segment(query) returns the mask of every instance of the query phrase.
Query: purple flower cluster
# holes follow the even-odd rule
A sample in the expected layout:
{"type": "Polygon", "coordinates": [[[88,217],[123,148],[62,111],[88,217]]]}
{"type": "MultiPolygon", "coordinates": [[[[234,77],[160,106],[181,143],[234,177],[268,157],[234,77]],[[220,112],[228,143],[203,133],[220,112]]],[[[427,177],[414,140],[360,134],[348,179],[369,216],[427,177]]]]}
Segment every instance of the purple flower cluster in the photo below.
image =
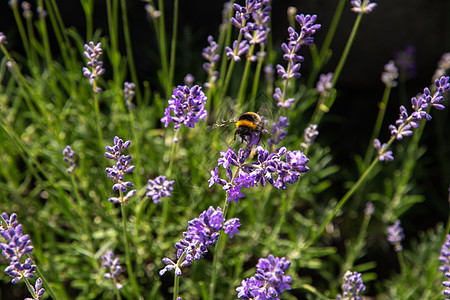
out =
{"type": "Polygon", "coordinates": [[[333,73],[329,72],[329,73],[320,75],[319,80],[316,85],[316,89],[322,96],[326,96],[331,88],[332,88],[333,73]]]}
{"type": "Polygon", "coordinates": [[[196,123],[200,120],[205,121],[207,114],[204,105],[206,102],[207,98],[202,91],[200,86],[196,85],[190,89],[188,86],[179,86],[173,90],[172,98],[168,100],[169,105],[165,110],[164,116],[161,120],[167,128],[170,122],[174,122],[174,129],[177,131],[183,123],[185,127],[194,128],[196,123]],[[173,116],[170,114],[173,113],[173,116]]]}
{"type": "Polygon", "coordinates": [[[35,284],[34,288],[31,284],[30,287],[31,291],[30,292],[33,296],[33,298],[26,298],[23,300],[39,300],[43,295],[46,289],[42,288],[43,282],[41,278],[38,278],[35,283],[35,284]]]}
{"type": "Polygon", "coordinates": [[[84,45],[85,50],[82,54],[89,60],[86,65],[91,68],[83,67],[83,73],[85,77],[89,78],[89,81],[93,88],[95,93],[100,93],[102,88],[97,87],[95,83],[95,79],[105,73],[105,69],[102,68],[103,62],[99,60],[103,52],[101,46],[102,46],[100,42],[95,45],[93,41],[90,41],[89,44],[84,45]]]}
{"type": "Polygon", "coordinates": [[[108,173],[107,177],[111,179],[114,183],[112,187],[113,190],[119,190],[121,193],[121,197],[114,197],[107,199],[112,203],[126,203],[136,192],[136,190],[132,190],[127,193],[125,197],[122,196],[122,193],[126,193],[128,188],[132,188],[134,184],[128,181],[124,181],[124,174],[134,171],[135,167],[134,165],[131,165],[131,155],[123,155],[122,151],[126,149],[132,144],[129,140],[125,142],[117,136],[114,139],[114,146],[109,146],[105,147],[105,157],[112,160],[116,162],[112,167],[108,167],[104,170],[108,173]]]}
{"type": "MultiPolygon", "coordinates": [[[[304,59],[303,56],[297,54],[303,44],[308,46],[313,44],[314,40],[312,35],[316,33],[316,30],[320,29],[321,25],[319,24],[314,24],[317,18],[317,15],[307,15],[301,14],[294,17],[300,26],[300,33],[296,32],[294,28],[290,27],[288,29],[289,36],[288,43],[283,43],[281,47],[284,53],[283,57],[288,63],[287,68],[285,68],[279,64],[276,67],[277,73],[282,79],[287,80],[293,78],[299,78],[301,75],[299,71],[302,63],[304,59]]],[[[276,88],[273,97],[278,102],[277,107],[282,107],[289,108],[294,101],[294,98],[285,99],[285,94],[278,88],[276,88]]]]}
{"type": "Polygon", "coordinates": [[[372,12],[373,10],[377,5],[376,3],[371,3],[370,0],[362,0],[364,1],[358,0],[352,0],[351,3],[352,7],[352,11],[353,11],[359,14],[364,13],[364,14],[368,14],[372,12]]]}
{"type": "MultiPolygon", "coordinates": [[[[120,261],[118,257],[114,257],[114,253],[110,250],[108,250],[102,257],[104,261],[103,266],[104,267],[106,268],[108,272],[104,274],[104,278],[111,279],[112,279],[114,283],[114,279],[115,278],[122,272],[122,268],[119,263],[120,263],[120,261]]],[[[115,283],[117,289],[121,289],[123,287],[120,283],[116,282],[115,283]]]]}
{"type": "Polygon", "coordinates": [[[366,288],[363,282],[361,273],[348,271],[344,274],[342,287],[343,293],[343,295],[339,295],[338,294],[337,299],[348,300],[362,300],[363,298],[361,295],[364,291],[366,288]]]}
{"type": "Polygon", "coordinates": [[[172,186],[175,182],[174,180],[168,181],[170,180],[166,180],[166,176],[159,176],[154,179],[149,179],[148,182],[148,186],[147,184],[146,189],[148,191],[146,194],[147,197],[151,197],[153,201],[155,204],[159,204],[161,202],[161,198],[164,197],[170,197],[173,190],[172,186]]]}
{"type": "Polygon", "coordinates": [[[433,76],[433,80],[435,80],[446,74],[450,68],[450,52],[448,52],[443,54],[439,62],[438,61],[438,66],[433,76]]]}
{"type": "Polygon", "coordinates": [[[431,115],[427,112],[428,108],[433,107],[439,110],[443,110],[446,107],[441,103],[443,100],[443,94],[450,89],[449,77],[442,76],[440,79],[435,81],[437,90],[432,96],[429,89],[425,88],[422,95],[418,98],[414,97],[411,99],[412,109],[415,111],[409,116],[406,108],[402,105],[400,108],[400,116],[394,125],[390,125],[389,127],[392,136],[395,136],[397,140],[401,140],[405,136],[411,136],[413,132],[413,128],[419,127],[419,122],[423,119],[428,121],[431,120],[431,115]]]}
{"type": "Polygon", "coordinates": [[[216,210],[211,205],[209,208],[201,213],[199,217],[189,221],[187,231],[182,233],[184,238],[175,244],[177,251],[177,264],[168,258],[163,258],[162,262],[167,265],[158,273],[162,276],[167,271],[175,270],[175,275],[178,276],[182,275],[181,268],[185,266],[191,265],[193,261],[201,259],[207,251],[207,247],[214,245],[217,242],[221,229],[232,238],[234,234],[238,234],[239,232],[238,228],[240,225],[238,217],[227,220],[223,217],[223,213],[219,206],[216,210]]]}
{"type": "Polygon", "coordinates": [[[5,45],[7,43],[7,39],[5,34],[2,32],[0,32],[0,45],[5,45]]]}
{"type": "Polygon", "coordinates": [[[276,87],[274,91],[273,97],[277,102],[277,106],[280,107],[286,108],[290,108],[292,104],[295,100],[295,98],[291,98],[285,99],[284,98],[282,90],[278,87],[276,87]]]}
{"type": "Polygon", "coordinates": [[[284,53],[283,58],[288,61],[288,65],[287,70],[281,65],[277,65],[277,71],[279,75],[284,79],[295,78],[299,78],[301,74],[298,72],[301,66],[300,62],[304,60],[303,56],[298,55],[297,53],[300,49],[302,45],[312,45],[314,42],[312,35],[316,33],[316,30],[320,29],[321,25],[319,24],[314,24],[317,18],[317,15],[306,15],[302,14],[294,17],[301,27],[300,32],[301,33],[297,33],[294,28],[290,27],[288,29],[289,36],[288,43],[283,43],[281,47],[284,53]]]}
{"type": "Polygon", "coordinates": [[[394,62],[395,61],[390,60],[384,67],[385,71],[383,72],[381,76],[381,80],[386,86],[390,88],[398,86],[396,80],[399,76],[398,70],[394,62]]]}
{"type": "MultiPolygon", "coordinates": [[[[33,247],[28,234],[23,234],[22,229],[23,231],[22,225],[17,222],[17,214],[14,213],[9,216],[4,211],[1,215],[0,226],[0,235],[7,243],[0,243],[0,249],[2,250],[2,254],[6,259],[10,260],[10,265],[3,271],[12,278],[11,282],[15,284],[19,283],[21,279],[27,280],[33,278],[36,267],[33,263],[32,259],[28,257],[25,259],[24,263],[20,263],[23,257],[32,253],[33,247]]],[[[45,291],[42,287],[42,282],[41,278],[38,278],[34,287],[30,285],[31,288],[30,293],[32,293],[33,299],[39,299],[43,295],[45,291]]]]}
{"type": "MultiPolygon", "coordinates": [[[[235,3],[234,2],[233,7],[235,11],[235,16],[230,19],[231,24],[240,30],[240,35],[238,39],[233,42],[233,48],[225,47],[227,58],[236,61],[242,60],[240,56],[248,52],[250,48],[250,45],[265,45],[267,36],[270,31],[269,25],[270,17],[269,13],[271,9],[267,0],[245,0],[245,7],[235,3]],[[241,34],[246,40],[240,40],[241,34]]],[[[259,55],[265,56],[265,53],[260,53],[255,56],[248,57],[250,60],[255,61],[259,55]]]]}
{"type": "Polygon", "coordinates": [[[279,121],[278,121],[272,125],[271,134],[272,138],[268,139],[267,142],[269,146],[277,145],[278,144],[283,140],[284,140],[288,132],[284,129],[290,125],[287,118],[283,116],[280,116],[280,117],[279,121]]]}
{"type": "Polygon", "coordinates": [[[220,57],[220,56],[217,52],[219,48],[219,46],[214,40],[212,36],[208,36],[207,41],[208,39],[209,46],[208,46],[203,49],[202,56],[208,61],[203,64],[203,68],[207,73],[210,78],[210,82],[204,84],[206,88],[211,88],[210,84],[214,84],[218,77],[219,73],[215,70],[217,62],[218,64],[220,57]]]}
{"type": "Polygon", "coordinates": [[[69,166],[70,167],[66,169],[66,172],[70,174],[73,173],[73,172],[76,167],[76,165],[73,158],[74,158],[75,153],[68,144],[63,151],[62,153],[64,157],[63,159],[69,166]]]}
{"type": "Polygon", "coordinates": [[[377,139],[375,139],[373,143],[374,143],[375,150],[376,149],[379,156],[378,156],[380,161],[392,161],[394,160],[393,153],[392,151],[386,151],[387,144],[385,143],[381,144],[381,142],[377,139]]]}
{"type": "Polygon", "coordinates": [[[310,124],[304,131],[304,142],[301,143],[301,148],[305,150],[310,149],[308,148],[312,145],[319,134],[319,133],[317,130],[318,125],[316,124],[310,124]]]}
{"type": "Polygon", "coordinates": [[[257,299],[266,300],[278,299],[284,290],[290,290],[291,288],[289,284],[291,281],[291,275],[284,275],[291,263],[283,257],[280,258],[270,255],[266,258],[260,258],[256,267],[257,269],[255,275],[242,281],[240,286],[235,290],[238,292],[237,298],[242,299],[257,299]]]}
{"type": "Polygon", "coordinates": [[[124,82],[124,95],[125,101],[126,99],[125,106],[129,109],[133,109],[134,107],[134,103],[133,105],[132,101],[136,93],[135,90],[135,84],[132,82],[124,82]]]}
{"type": "Polygon", "coordinates": [[[440,255],[439,260],[442,264],[439,268],[439,272],[440,270],[447,278],[448,279],[442,282],[442,283],[445,288],[445,289],[442,294],[446,296],[450,296],[450,234],[447,234],[446,239],[446,240],[442,246],[440,255]]]}
{"type": "Polygon", "coordinates": [[[226,151],[220,152],[221,158],[218,159],[218,166],[225,168],[228,181],[218,177],[218,167],[211,171],[211,178],[209,179],[210,187],[215,183],[219,183],[228,194],[227,201],[234,201],[238,203],[239,198],[243,198],[244,194],[241,191],[242,188],[250,188],[258,185],[258,181],[264,187],[267,181],[276,188],[281,189],[286,189],[286,183],[292,184],[298,181],[302,173],[306,173],[310,169],[305,165],[310,161],[300,150],[292,151],[288,151],[284,146],[273,153],[270,152],[259,145],[256,149],[258,156],[256,161],[251,163],[245,163],[251,153],[250,148],[244,149],[240,148],[237,155],[231,147],[226,151]],[[235,166],[238,168],[236,174],[232,173],[231,166],[235,166]],[[285,160],[281,158],[286,153],[285,160]]]}
{"type": "Polygon", "coordinates": [[[403,250],[403,248],[401,244],[401,242],[405,237],[403,230],[403,228],[399,225],[401,224],[400,220],[396,220],[393,225],[389,226],[387,229],[388,236],[387,239],[394,247],[395,252],[399,252],[403,250]]]}

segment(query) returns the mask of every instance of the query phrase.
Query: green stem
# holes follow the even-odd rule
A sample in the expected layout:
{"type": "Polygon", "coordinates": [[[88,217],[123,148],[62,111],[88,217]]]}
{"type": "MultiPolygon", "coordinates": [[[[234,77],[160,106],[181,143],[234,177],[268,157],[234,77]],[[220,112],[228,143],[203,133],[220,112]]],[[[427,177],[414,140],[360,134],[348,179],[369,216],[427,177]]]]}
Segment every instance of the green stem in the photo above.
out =
{"type": "Polygon", "coordinates": [[[363,15],[363,13],[359,13],[354,24],[350,35],[348,39],[345,47],[338,64],[333,74],[332,87],[335,87],[335,85],[339,77],[347,58],[353,43],[363,15]]]}
{"type": "Polygon", "coordinates": [[[129,27],[127,11],[126,0],[121,0],[122,17],[123,23],[123,29],[124,35],[129,68],[132,81],[135,83],[136,99],[139,107],[142,103],[142,97],[136,69],[132,47],[130,32],[129,27]]]}
{"type": "MultiPolygon", "coordinates": [[[[209,293],[208,300],[214,300],[215,290],[215,288],[219,271],[220,264],[220,260],[222,256],[225,246],[224,238],[225,234],[223,231],[221,231],[214,249],[214,253],[211,278],[209,289],[209,293]]],[[[226,196],[225,201],[223,207],[223,217],[226,218],[228,207],[229,201],[227,201],[227,197],[226,196]]]]}
{"type": "MultiPolygon", "coordinates": [[[[255,72],[254,77],[251,95],[250,102],[251,100],[249,111],[254,111],[255,107],[255,103],[257,91],[258,89],[261,72],[264,60],[264,56],[260,55],[262,56],[258,57],[258,61],[255,72]]],[[[261,47],[260,51],[262,54],[265,50],[265,46],[264,43],[261,47]]]]}
{"type": "MultiPolygon", "coordinates": [[[[158,27],[159,35],[158,43],[160,51],[162,68],[163,78],[169,78],[169,64],[167,55],[166,36],[165,25],[164,0],[158,0],[158,8],[160,12],[159,22],[158,27]]],[[[169,98],[171,94],[171,83],[167,81],[162,83],[165,88],[165,92],[166,98],[169,98]]]]}
{"type": "MultiPolygon", "coordinates": [[[[135,277],[133,270],[131,259],[131,255],[129,249],[127,233],[127,219],[126,214],[125,203],[121,202],[122,221],[123,235],[123,239],[125,250],[126,260],[127,272],[131,282],[136,295],[139,298],[141,298],[140,290],[135,277]]],[[[120,198],[123,199],[123,194],[121,190],[120,193],[120,198]]]]}
{"type": "Polygon", "coordinates": [[[250,67],[252,62],[251,62],[250,58],[253,54],[255,46],[256,45],[251,45],[251,46],[248,52],[247,57],[246,63],[242,77],[240,83],[239,91],[238,92],[238,110],[242,110],[244,103],[244,96],[247,85],[248,78],[250,67]]]}
{"type": "Polygon", "coordinates": [[[382,101],[379,105],[379,109],[377,117],[372,136],[371,136],[364,160],[364,165],[368,165],[369,162],[373,155],[374,150],[373,143],[374,139],[378,137],[380,132],[384,117],[391,90],[391,87],[387,86],[386,85],[383,95],[382,101]]]}
{"type": "MultiPolygon", "coordinates": [[[[55,293],[51,286],[44,275],[43,274],[38,266],[36,266],[36,271],[38,275],[39,279],[40,277],[41,279],[45,288],[45,290],[50,296],[53,300],[57,300],[58,298],[55,293]]],[[[28,257],[32,259],[34,264],[36,264],[29,254],[28,253],[28,257]]],[[[67,299],[67,295],[65,295],[64,299],[67,299]]]]}
{"type": "Polygon", "coordinates": [[[174,0],[173,19],[172,33],[171,46],[170,58],[169,69],[169,80],[167,89],[168,93],[167,95],[169,95],[170,91],[172,90],[174,78],[175,63],[176,53],[176,46],[177,38],[178,24],[179,0],[174,0]]]}
{"type": "Polygon", "coordinates": [[[179,291],[179,280],[180,276],[176,276],[175,274],[174,279],[174,285],[173,300],[177,300],[179,291]]]}
{"type": "MultiPolygon", "coordinates": [[[[39,16],[40,20],[39,24],[41,28],[42,37],[44,45],[46,62],[49,69],[52,70],[52,57],[49,40],[48,37],[48,33],[46,24],[45,19],[47,19],[43,16],[39,16]]],[[[43,0],[39,0],[38,4],[39,6],[42,10],[44,9],[43,0]]]]}
{"type": "Polygon", "coordinates": [[[30,46],[25,30],[20,14],[18,9],[18,5],[16,4],[12,6],[13,14],[16,22],[17,28],[19,32],[27,58],[29,59],[31,58],[31,54],[30,46]]]}
{"type": "Polygon", "coordinates": [[[103,142],[102,132],[101,127],[100,113],[99,108],[99,94],[96,92],[94,91],[97,89],[96,80],[94,79],[93,83],[93,87],[94,107],[96,118],[96,123],[98,138],[99,147],[102,148],[103,142]]]}
{"type": "MultiPolygon", "coordinates": [[[[86,215],[83,211],[83,204],[78,191],[78,187],[74,173],[73,172],[70,176],[73,188],[73,193],[75,194],[76,202],[76,208],[77,210],[82,223],[84,233],[87,237],[87,241],[89,242],[90,246],[90,250],[93,255],[95,252],[94,240],[89,226],[88,223],[86,215]]],[[[91,262],[94,268],[97,269],[98,267],[98,263],[96,259],[95,260],[93,256],[91,256],[91,262]]],[[[84,237],[84,235],[81,236],[84,237]]]]}
{"type": "Polygon", "coordinates": [[[319,72],[323,65],[324,61],[329,54],[329,48],[333,39],[335,33],[341,17],[344,6],[345,6],[346,0],[340,0],[336,8],[332,21],[328,30],[323,44],[319,54],[319,64],[314,64],[313,69],[309,78],[307,86],[310,88],[312,87],[317,77],[319,72]]]}
{"type": "MultiPolygon", "coordinates": [[[[326,227],[333,219],[337,215],[339,211],[342,207],[358,189],[368,176],[378,162],[379,160],[378,155],[370,165],[360,177],[357,181],[343,197],[339,201],[332,211],[328,213],[324,220],[319,228],[311,238],[310,241],[311,244],[315,242],[323,233],[326,227]]],[[[386,148],[387,149],[392,142],[393,142],[394,138],[391,138],[390,142],[386,148]]]]}

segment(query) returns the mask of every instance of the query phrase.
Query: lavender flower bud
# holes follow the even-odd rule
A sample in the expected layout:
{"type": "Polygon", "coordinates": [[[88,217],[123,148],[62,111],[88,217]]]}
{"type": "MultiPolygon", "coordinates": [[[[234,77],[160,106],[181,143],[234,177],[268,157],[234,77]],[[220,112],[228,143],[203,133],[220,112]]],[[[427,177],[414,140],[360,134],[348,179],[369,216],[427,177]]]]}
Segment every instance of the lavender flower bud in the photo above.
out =
{"type": "Polygon", "coordinates": [[[147,197],[151,197],[153,201],[155,204],[159,204],[161,202],[161,198],[164,197],[170,197],[171,195],[171,191],[173,191],[173,187],[172,186],[175,182],[174,180],[168,181],[170,180],[166,180],[166,176],[159,176],[154,179],[155,180],[149,179],[148,182],[148,186],[147,184],[146,189],[148,191],[146,194],[147,197]]]}
{"type": "Polygon", "coordinates": [[[396,80],[399,76],[397,68],[395,65],[394,61],[391,60],[384,66],[385,72],[383,72],[381,76],[381,80],[386,86],[390,88],[398,86],[396,80]]]}
{"type": "Polygon", "coordinates": [[[352,11],[353,11],[359,14],[364,13],[364,14],[368,14],[372,12],[373,10],[377,5],[376,3],[371,3],[370,0],[363,0],[363,2],[360,0],[352,0],[351,3],[352,7],[352,11]]]}
{"type": "Polygon", "coordinates": [[[405,236],[403,230],[403,228],[399,225],[401,224],[400,220],[396,220],[394,224],[388,227],[387,231],[388,235],[387,239],[394,247],[395,252],[399,252],[403,250],[401,243],[405,236]]]}

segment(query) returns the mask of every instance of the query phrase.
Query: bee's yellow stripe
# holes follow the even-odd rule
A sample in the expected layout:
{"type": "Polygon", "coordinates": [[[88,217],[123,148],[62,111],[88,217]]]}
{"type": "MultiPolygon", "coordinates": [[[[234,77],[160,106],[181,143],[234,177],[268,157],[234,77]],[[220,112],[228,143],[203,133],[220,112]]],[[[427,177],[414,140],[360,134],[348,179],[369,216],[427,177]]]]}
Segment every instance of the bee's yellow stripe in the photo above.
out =
{"type": "Polygon", "coordinates": [[[257,125],[253,122],[246,120],[239,120],[236,122],[236,126],[237,128],[241,126],[245,126],[249,127],[253,129],[256,129],[257,125]]]}

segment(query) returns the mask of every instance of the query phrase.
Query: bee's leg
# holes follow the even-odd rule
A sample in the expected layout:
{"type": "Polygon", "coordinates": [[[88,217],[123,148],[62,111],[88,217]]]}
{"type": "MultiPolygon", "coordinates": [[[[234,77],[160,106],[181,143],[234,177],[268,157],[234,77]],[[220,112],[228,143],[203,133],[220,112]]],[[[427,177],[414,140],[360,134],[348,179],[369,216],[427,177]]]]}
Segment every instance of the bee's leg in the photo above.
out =
{"type": "Polygon", "coordinates": [[[235,131],[233,139],[230,143],[230,145],[234,143],[236,139],[236,133],[235,131]]]}

